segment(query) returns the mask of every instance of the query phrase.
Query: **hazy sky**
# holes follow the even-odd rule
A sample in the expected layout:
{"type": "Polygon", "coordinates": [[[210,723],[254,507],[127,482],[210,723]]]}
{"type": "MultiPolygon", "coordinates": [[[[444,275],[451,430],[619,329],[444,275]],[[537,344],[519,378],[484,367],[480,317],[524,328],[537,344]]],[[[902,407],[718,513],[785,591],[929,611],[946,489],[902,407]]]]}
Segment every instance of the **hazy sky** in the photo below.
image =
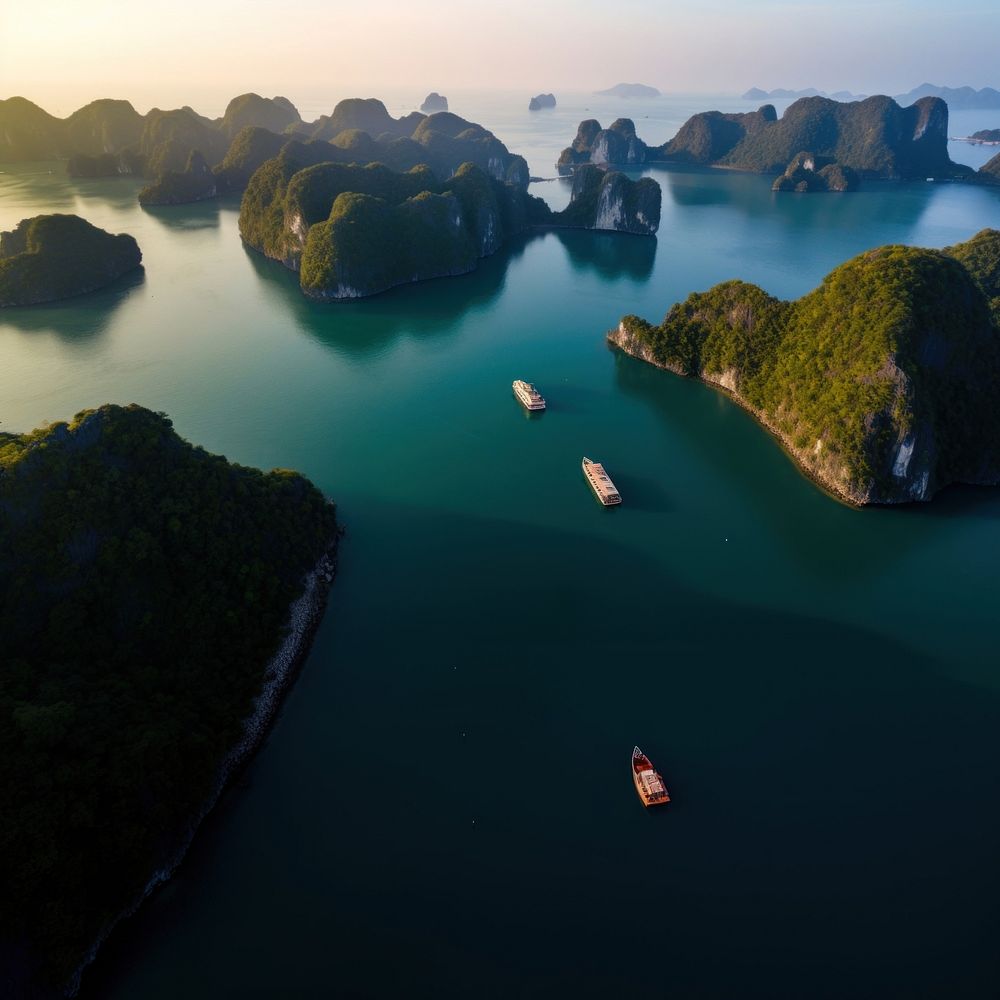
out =
{"type": "Polygon", "coordinates": [[[926,80],[944,85],[1000,86],[995,47],[1000,36],[1000,4],[995,0],[841,0],[699,0],[698,4],[659,0],[503,0],[479,4],[465,0],[286,0],[177,0],[158,6],[131,0],[0,0],[0,97],[22,94],[61,116],[97,96],[127,97],[143,112],[150,106],[213,106],[242,91],[283,94],[302,104],[311,96],[367,96],[412,89],[417,100],[430,89],[485,87],[524,91],[590,91],[622,81],[647,83],[668,91],[738,93],[753,85],[897,93],[926,80]]]}

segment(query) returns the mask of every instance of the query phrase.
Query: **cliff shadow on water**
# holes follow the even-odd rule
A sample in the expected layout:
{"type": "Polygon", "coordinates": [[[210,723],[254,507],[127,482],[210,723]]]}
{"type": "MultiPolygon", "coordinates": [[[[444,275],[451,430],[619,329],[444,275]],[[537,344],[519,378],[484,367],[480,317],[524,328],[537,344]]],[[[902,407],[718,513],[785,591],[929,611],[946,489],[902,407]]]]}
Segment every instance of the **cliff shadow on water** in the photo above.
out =
{"type": "MultiPolygon", "coordinates": [[[[882,574],[926,543],[925,532],[915,531],[912,518],[901,514],[901,509],[875,506],[859,510],[845,505],[804,474],[774,436],[722,390],[697,379],[672,374],[612,349],[616,385],[625,395],[638,400],[655,412],[705,465],[727,495],[750,507],[750,519],[766,525],[767,537],[782,541],[786,557],[819,580],[859,583],[882,574]]],[[[931,504],[911,505],[922,514],[937,505],[931,504]]]]}
{"type": "Polygon", "coordinates": [[[336,353],[358,358],[376,354],[398,337],[408,335],[417,337],[444,336],[458,332],[467,314],[488,307],[499,299],[504,287],[509,263],[522,257],[531,235],[511,239],[496,253],[479,261],[476,270],[461,275],[424,280],[396,287],[361,300],[329,303],[317,302],[302,295],[297,273],[266,257],[244,244],[245,255],[254,271],[282,311],[291,316],[302,331],[336,353]]]}
{"type": "Polygon", "coordinates": [[[105,333],[115,312],[129,300],[136,291],[145,285],[145,269],[140,266],[104,288],[96,291],[49,303],[19,307],[8,307],[0,310],[0,336],[7,327],[28,334],[51,333],[67,343],[80,345],[89,344],[105,333]]]}
{"type": "Polygon", "coordinates": [[[653,995],[662,987],[661,968],[635,961],[635,925],[671,945],[671,989],[707,1000],[740,996],[750,981],[765,981],[776,1000],[801,997],[803,984],[824,983],[824,998],[849,994],[863,978],[870,996],[972,995],[991,976],[990,917],[999,886],[989,835],[1000,823],[1000,806],[988,790],[1000,777],[995,749],[1000,697],[943,674],[935,663],[911,648],[834,620],[766,610],[696,592],[641,550],[580,530],[552,530],[501,517],[475,517],[355,495],[358,562],[332,596],[331,617],[265,751],[254,764],[251,786],[222,804],[189,856],[175,895],[161,894],[111,942],[84,984],[84,997],[176,996],[195,985],[207,995],[279,995],[296,967],[296,995],[321,995],[333,961],[341,993],[380,997],[430,990],[440,997],[463,997],[488,974],[491,996],[521,995],[526,983],[559,982],[561,992],[573,996],[653,995]],[[663,768],[675,801],[661,814],[642,811],[623,766],[637,740],[663,768]],[[573,774],[587,776],[567,791],[539,761],[539,748],[572,748],[573,774]],[[310,822],[287,826],[287,812],[273,808],[279,788],[306,815],[310,822]],[[948,788],[948,809],[927,810],[927,788],[948,788]],[[372,628],[372,608],[393,608],[392,628],[372,628]],[[399,777],[390,797],[370,775],[385,770],[399,777]],[[594,566],[629,587],[595,587],[594,566]],[[254,963],[246,962],[247,943],[261,943],[254,963]],[[719,942],[739,941],[719,963],[719,942]],[[316,887],[289,898],[289,886],[316,887]]]}
{"type": "Polygon", "coordinates": [[[564,248],[574,271],[581,273],[593,273],[606,282],[612,282],[625,278],[637,282],[647,281],[653,273],[657,247],[657,238],[621,233],[556,228],[552,230],[564,248]]]}

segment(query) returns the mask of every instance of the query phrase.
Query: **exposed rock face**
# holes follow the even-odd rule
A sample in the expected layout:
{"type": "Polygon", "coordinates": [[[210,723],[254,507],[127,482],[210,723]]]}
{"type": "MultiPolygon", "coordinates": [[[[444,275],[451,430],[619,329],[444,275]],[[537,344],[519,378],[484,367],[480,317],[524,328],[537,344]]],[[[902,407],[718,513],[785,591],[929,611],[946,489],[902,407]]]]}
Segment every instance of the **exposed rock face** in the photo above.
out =
{"type": "Polygon", "coordinates": [[[773,191],[794,191],[799,193],[818,192],[843,192],[856,190],[859,182],[856,173],[848,167],[833,163],[812,153],[803,152],[796,155],[786,169],[784,174],[776,179],[772,187],[773,191]]]}
{"type": "Polygon", "coordinates": [[[431,92],[425,99],[420,107],[420,111],[429,114],[439,112],[445,112],[449,110],[448,101],[446,97],[441,95],[436,92],[431,92]]]}
{"type": "Polygon", "coordinates": [[[629,119],[618,119],[607,129],[603,129],[596,120],[588,120],[581,123],[574,144],[562,152],[556,166],[561,174],[570,174],[576,166],[587,163],[603,166],[631,166],[644,164],[648,155],[648,147],[636,135],[634,123],[629,119]]]}
{"type": "Polygon", "coordinates": [[[755,286],[732,280],[674,306],[659,327],[629,315],[608,335],[610,343],[646,362],[723,386],[781,440],[804,470],[832,492],[853,504],[886,504],[925,500],[950,483],[1000,484],[1000,423],[995,404],[1000,370],[1000,231],[986,230],[967,243],[941,251],[892,246],[866,252],[833,271],[815,291],[792,303],[774,299],[755,286]],[[888,296],[896,303],[891,314],[883,306],[888,296]]]}
{"type": "Polygon", "coordinates": [[[548,94],[540,94],[531,98],[529,102],[529,111],[535,111],[552,108],[556,107],[556,99],[554,95],[550,93],[548,94]]]}
{"type": "Polygon", "coordinates": [[[620,172],[606,172],[592,165],[584,165],[577,169],[574,176],[570,205],[564,211],[552,214],[552,222],[557,225],[642,235],[654,235],[658,229],[661,212],[661,190],[657,182],[649,178],[633,181],[620,172]]]}
{"type": "Polygon", "coordinates": [[[142,255],[134,238],[128,234],[112,235],[73,215],[53,214],[22,220],[13,231],[0,233],[0,307],[33,305],[71,297],[94,291],[107,285],[140,266],[142,255]]]}
{"type": "Polygon", "coordinates": [[[595,96],[607,96],[625,98],[654,98],[660,96],[660,92],[655,88],[647,85],[637,84],[620,83],[608,89],[595,92],[595,96]]]}

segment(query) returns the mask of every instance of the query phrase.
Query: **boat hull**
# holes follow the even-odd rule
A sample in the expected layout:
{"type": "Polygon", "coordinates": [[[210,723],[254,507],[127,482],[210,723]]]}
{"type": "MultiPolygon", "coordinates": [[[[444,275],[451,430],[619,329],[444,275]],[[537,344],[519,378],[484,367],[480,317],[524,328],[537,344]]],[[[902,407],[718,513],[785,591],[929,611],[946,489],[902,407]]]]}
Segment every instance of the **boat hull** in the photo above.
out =
{"type": "Polygon", "coordinates": [[[662,805],[670,802],[670,797],[661,775],[657,772],[647,757],[636,747],[633,752],[632,765],[632,773],[634,785],[637,793],[644,806],[648,808],[652,806],[662,805]]]}

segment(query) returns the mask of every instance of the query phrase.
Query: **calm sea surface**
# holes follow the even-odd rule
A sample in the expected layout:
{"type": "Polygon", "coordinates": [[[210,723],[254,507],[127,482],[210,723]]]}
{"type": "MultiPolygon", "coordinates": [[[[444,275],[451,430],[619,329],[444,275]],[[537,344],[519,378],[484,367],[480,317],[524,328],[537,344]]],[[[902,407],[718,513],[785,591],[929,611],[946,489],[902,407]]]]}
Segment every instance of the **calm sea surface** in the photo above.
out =
{"type": "MultiPolygon", "coordinates": [[[[772,196],[769,178],[722,172],[648,169],[664,189],[659,239],[567,232],[527,238],[483,263],[475,274],[408,287],[354,305],[318,306],[302,298],[293,275],[240,245],[235,202],[141,211],[132,180],[69,181],[58,165],[34,164],[0,173],[0,229],[41,211],[77,212],[103,228],[135,234],[144,253],[145,275],[79,301],[0,314],[0,422],[19,431],[110,400],[168,411],[181,435],[247,465],[297,467],[337,500],[348,531],[329,609],[310,658],[265,748],[203,829],[177,877],[116,933],[84,980],[86,998],[656,996],[687,998],[996,997],[1000,983],[1000,675],[997,652],[1000,490],[952,488],[928,506],[859,512],[839,505],[802,478],[767,434],[719,393],[608,352],[603,333],[628,311],[656,319],[686,293],[738,275],[784,297],[804,294],[841,260],[887,241],[941,247],[1000,223],[1000,192],[948,184],[870,185],[852,196],[772,196]],[[643,811],[627,773],[634,742],[663,770],[675,802],[665,810],[643,811]],[[583,454],[604,462],[626,500],[622,509],[602,510],[579,472],[583,454]],[[550,402],[547,413],[529,421],[510,395],[514,377],[533,379],[550,402]]],[[[705,96],[634,104],[580,97],[551,113],[527,114],[528,95],[452,98],[452,109],[493,129],[544,178],[581,118],[631,115],[649,142],[667,139],[693,110],[750,107],[705,96]]],[[[982,113],[953,116],[953,135],[1000,123],[982,113]]],[[[556,206],[568,199],[563,181],[532,186],[556,206]]],[[[953,157],[978,165],[993,151],[953,144],[953,157]]]]}

